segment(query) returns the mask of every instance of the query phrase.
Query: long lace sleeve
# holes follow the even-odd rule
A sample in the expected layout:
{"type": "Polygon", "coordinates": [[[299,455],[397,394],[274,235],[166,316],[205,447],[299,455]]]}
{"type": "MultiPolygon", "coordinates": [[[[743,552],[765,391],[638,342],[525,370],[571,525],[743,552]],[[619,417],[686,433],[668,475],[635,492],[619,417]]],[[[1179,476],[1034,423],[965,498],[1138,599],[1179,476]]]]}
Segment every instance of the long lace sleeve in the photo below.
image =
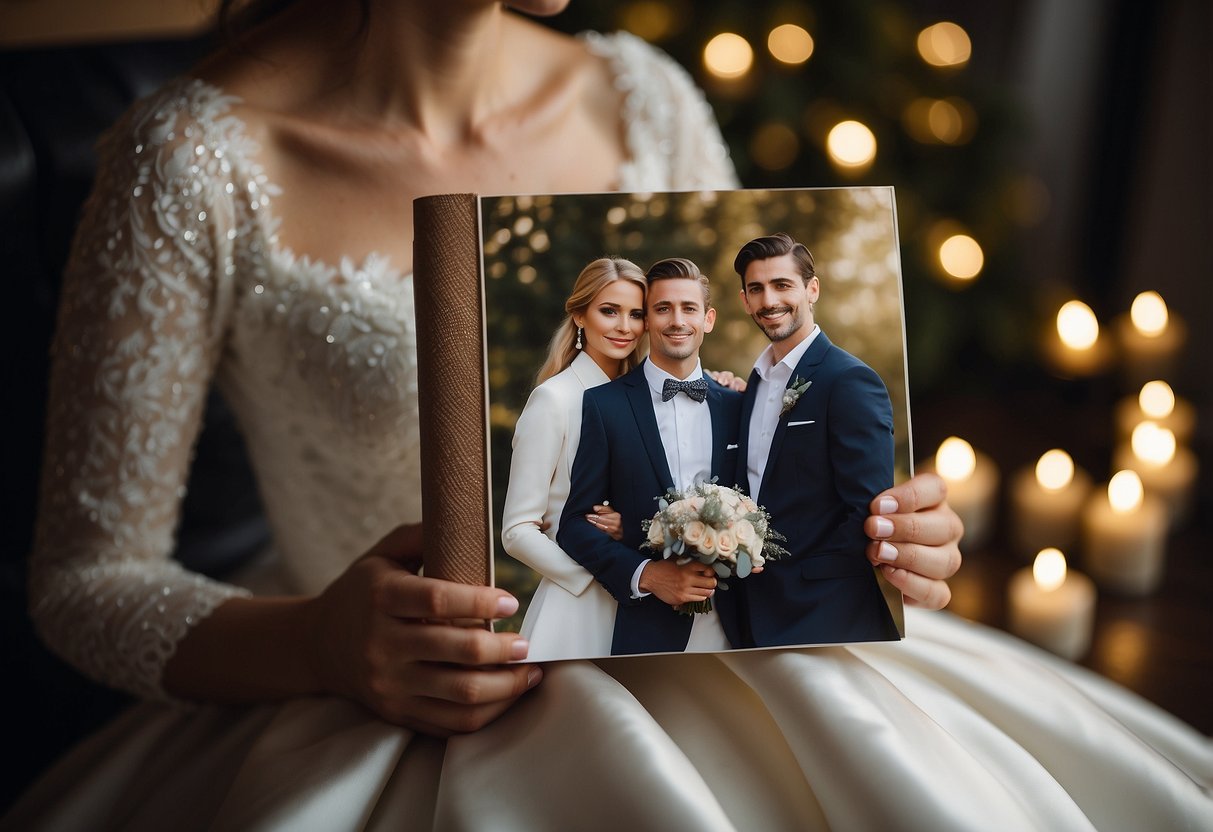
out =
{"type": "MultiPolygon", "coordinates": [[[[182,636],[223,601],[244,591],[190,573],[170,559],[184,484],[207,390],[220,353],[230,305],[239,198],[249,199],[234,185],[222,138],[222,120],[187,90],[142,103],[100,141],[98,181],[84,211],[66,271],[54,347],[40,502],[30,580],[31,614],[44,640],[72,664],[101,682],[147,697],[162,697],[161,672],[182,636]]],[[[210,100],[221,112],[226,101],[210,100]]]]}
{"type": "Polygon", "coordinates": [[[668,190],[733,189],[738,187],[738,180],[713,112],[704,95],[684,69],[665,53],[633,35],[623,32],[610,35],[587,33],[583,35],[590,50],[611,62],[617,86],[624,95],[624,116],[631,159],[624,173],[624,189],[668,190]]]}

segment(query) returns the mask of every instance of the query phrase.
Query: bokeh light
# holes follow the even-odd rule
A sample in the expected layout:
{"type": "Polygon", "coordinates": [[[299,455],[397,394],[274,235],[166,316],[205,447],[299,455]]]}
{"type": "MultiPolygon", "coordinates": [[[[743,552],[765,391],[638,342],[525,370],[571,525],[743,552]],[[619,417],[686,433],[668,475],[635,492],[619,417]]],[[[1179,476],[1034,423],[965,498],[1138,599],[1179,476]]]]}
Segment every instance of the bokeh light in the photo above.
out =
{"type": "Polygon", "coordinates": [[[1165,301],[1157,291],[1147,291],[1137,295],[1131,306],[1130,317],[1135,328],[1145,336],[1154,337],[1161,335],[1167,329],[1169,314],[1165,301]]]}
{"type": "Polygon", "coordinates": [[[1176,453],[1177,445],[1174,433],[1169,429],[1149,420],[1139,423],[1133,430],[1130,442],[1135,456],[1139,459],[1157,466],[1165,465],[1171,462],[1176,453]]]}
{"type": "Polygon", "coordinates": [[[1045,592],[1051,592],[1057,589],[1065,582],[1067,571],[1066,561],[1062,552],[1055,548],[1047,548],[1040,551],[1035,558],[1033,566],[1033,577],[1038,587],[1045,592]]]}
{"type": "Polygon", "coordinates": [[[812,55],[814,48],[814,42],[809,32],[800,26],[789,23],[777,26],[769,33],[767,41],[768,50],[776,60],[789,65],[798,65],[807,61],[812,55]]]}
{"type": "Polygon", "coordinates": [[[706,69],[714,76],[724,79],[736,79],[745,75],[750,69],[753,63],[753,49],[745,38],[737,34],[726,32],[714,36],[704,48],[703,58],[706,69]]]}
{"type": "Polygon", "coordinates": [[[662,41],[674,32],[678,19],[673,8],[668,3],[651,0],[640,0],[625,5],[620,11],[619,19],[620,27],[647,41],[653,42],[662,41]]]}
{"type": "Polygon", "coordinates": [[[1097,342],[1099,333],[1099,325],[1094,313],[1089,306],[1079,300],[1072,300],[1063,305],[1057,315],[1057,328],[1060,339],[1069,348],[1079,350],[1089,349],[1097,342]]]}
{"type": "Polygon", "coordinates": [[[800,150],[800,141],[796,131],[787,125],[780,122],[769,122],[758,127],[750,141],[750,154],[753,161],[759,166],[768,171],[778,171],[786,168],[794,162],[800,150]]]}
{"type": "Polygon", "coordinates": [[[1144,497],[1144,488],[1139,475],[1131,470],[1123,470],[1116,473],[1111,479],[1108,486],[1108,496],[1111,507],[1117,514],[1125,514],[1135,511],[1142,504],[1144,497]]]}
{"type": "Polygon", "coordinates": [[[917,46],[919,54],[926,63],[938,67],[959,67],[967,63],[971,56],[971,42],[965,30],[957,24],[947,21],[943,21],[924,28],[918,35],[917,46]]]}
{"type": "Polygon", "coordinates": [[[871,164],[876,155],[877,145],[875,136],[869,128],[861,122],[853,120],[846,120],[835,125],[827,134],[827,151],[832,161],[840,167],[855,169],[864,168],[871,164]]]}
{"type": "Polygon", "coordinates": [[[984,264],[984,256],[980,245],[971,237],[965,234],[956,234],[947,238],[939,247],[939,260],[942,267],[952,277],[962,280],[971,280],[979,274],[984,264]]]}
{"type": "Polygon", "coordinates": [[[1061,449],[1053,449],[1048,451],[1040,457],[1035,468],[1035,475],[1042,487],[1048,491],[1060,491],[1071,483],[1074,473],[1074,464],[1070,455],[1061,449]]]}
{"type": "Polygon", "coordinates": [[[1143,385],[1138,397],[1141,410],[1150,418],[1158,420],[1164,419],[1171,415],[1175,407],[1175,395],[1170,385],[1161,380],[1154,380],[1143,385]]]}
{"type": "Polygon", "coordinates": [[[937,473],[946,480],[957,482],[967,480],[973,473],[976,467],[976,457],[975,452],[970,443],[958,437],[952,436],[942,442],[936,454],[935,465],[937,473]]]}

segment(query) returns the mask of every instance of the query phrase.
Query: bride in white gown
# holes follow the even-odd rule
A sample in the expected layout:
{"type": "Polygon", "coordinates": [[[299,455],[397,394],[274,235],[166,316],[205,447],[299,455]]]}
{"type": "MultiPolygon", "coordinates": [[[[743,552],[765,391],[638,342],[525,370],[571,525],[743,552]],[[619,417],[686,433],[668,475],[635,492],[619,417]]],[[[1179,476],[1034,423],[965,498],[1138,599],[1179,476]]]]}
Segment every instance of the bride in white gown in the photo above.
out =
{"type": "MultiPolygon", "coordinates": [[[[318,0],[299,0],[221,58],[137,105],[102,141],[100,170],[64,281],[31,591],[33,615],[47,642],[89,675],[156,700],[135,708],[72,752],[26,794],[0,824],[3,828],[576,829],[833,829],[1172,829],[1213,827],[1213,758],[1208,739],[1119,688],[1007,637],[939,613],[908,610],[904,643],[503,667],[528,648],[517,636],[451,627],[441,619],[504,617],[516,608],[504,592],[416,578],[417,529],[401,528],[370,548],[394,524],[420,522],[416,375],[409,234],[411,197],[431,192],[701,189],[736,184],[705,101],[673,62],[628,35],[567,40],[479,0],[439,4],[367,0],[373,24],[354,37],[354,9],[318,0]],[[168,556],[204,392],[216,382],[240,417],[274,534],[281,589],[302,594],[265,598],[182,571],[168,556]],[[481,728],[446,741],[430,736],[481,728]]],[[[884,568],[909,600],[942,607],[955,563],[955,527],[933,479],[919,478],[892,491],[905,513],[921,507],[914,540],[897,512],[891,542],[919,554],[919,575],[892,563],[884,568]]],[[[561,1],[515,3],[541,12],[561,1]]]]}
{"type": "MultiPolygon", "coordinates": [[[[557,329],[547,357],[515,428],[509,480],[502,517],[502,542],[507,552],[542,575],[519,631],[529,644],[528,658],[535,661],[610,655],[617,603],[599,582],[556,544],[555,536],[570,487],[570,474],[579,444],[583,393],[587,388],[603,384],[638,365],[644,328],[646,279],[640,267],[623,258],[600,258],[587,265],[579,275],[565,304],[566,318],[557,329]]],[[[618,538],[619,516],[604,505],[586,519],[618,538]]]]}

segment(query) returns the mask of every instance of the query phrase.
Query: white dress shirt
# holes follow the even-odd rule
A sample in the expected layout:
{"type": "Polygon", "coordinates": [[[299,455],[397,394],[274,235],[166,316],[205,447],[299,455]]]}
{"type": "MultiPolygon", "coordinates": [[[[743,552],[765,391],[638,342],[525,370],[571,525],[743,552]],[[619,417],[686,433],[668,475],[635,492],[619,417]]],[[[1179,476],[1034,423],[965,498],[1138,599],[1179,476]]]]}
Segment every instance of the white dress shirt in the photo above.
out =
{"type": "MultiPolygon", "coordinates": [[[[712,442],[711,412],[707,401],[697,402],[681,392],[668,401],[662,401],[662,392],[665,380],[671,379],[679,381],[703,378],[702,368],[698,362],[691,374],[681,380],[646,359],[643,371],[651,393],[654,411],[668,466],[676,488],[682,491],[711,478],[712,442]]],[[[717,612],[695,614],[686,652],[729,650],[730,645],[722,629],[717,612]]],[[[648,595],[638,590],[641,572],[650,561],[646,561],[638,567],[632,578],[633,597],[648,595]]]]}
{"type": "Polygon", "coordinates": [[[754,366],[759,378],[755,384],[755,400],[750,422],[748,441],[747,468],[750,494],[753,499],[758,499],[773,438],[781,415],[783,394],[797,365],[821,330],[816,324],[809,335],[779,362],[774,361],[773,345],[769,345],[758,358],[754,366]]]}

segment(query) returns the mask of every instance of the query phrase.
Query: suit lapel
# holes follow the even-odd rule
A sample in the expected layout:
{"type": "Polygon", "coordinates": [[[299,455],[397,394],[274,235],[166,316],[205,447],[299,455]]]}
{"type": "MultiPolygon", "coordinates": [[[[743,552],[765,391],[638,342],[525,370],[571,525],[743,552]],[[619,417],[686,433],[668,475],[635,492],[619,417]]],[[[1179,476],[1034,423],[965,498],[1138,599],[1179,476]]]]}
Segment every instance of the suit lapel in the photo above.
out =
{"type": "MultiPolygon", "coordinates": [[[[802,382],[810,381],[832,345],[823,332],[819,333],[797,364],[784,389],[789,389],[798,378],[802,382]]],[[[771,479],[770,475],[773,463],[779,456],[786,431],[788,422],[787,413],[779,417],[764,470],[761,489],[764,492],[771,479]]],[[[756,499],[761,504],[761,494],[756,499]]]]}
{"type": "MultiPolygon", "coordinates": [[[[756,397],[757,382],[761,379],[756,368],[750,374],[741,404],[739,433],[738,438],[738,480],[748,491],[749,485],[746,473],[748,466],[748,447],[750,431],[750,423],[756,397]]],[[[751,495],[755,500],[759,495],[751,495]]]]}
{"type": "Polygon", "coordinates": [[[623,378],[627,391],[627,397],[637,423],[643,444],[659,481],[663,488],[668,490],[674,486],[673,478],[668,466],[665,450],[660,437],[652,401],[652,395],[643,371],[643,363],[623,378]]]}
{"type": "MultiPolygon", "coordinates": [[[[712,449],[710,475],[717,478],[723,474],[721,469],[727,442],[727,428],[725,415],[722,411],[722,399],[720,390],[713,384],[709,382],[707,397],[712,427],[712,449]]],[[[709,378],[705,375],[705,381],[709,378]]]]}

